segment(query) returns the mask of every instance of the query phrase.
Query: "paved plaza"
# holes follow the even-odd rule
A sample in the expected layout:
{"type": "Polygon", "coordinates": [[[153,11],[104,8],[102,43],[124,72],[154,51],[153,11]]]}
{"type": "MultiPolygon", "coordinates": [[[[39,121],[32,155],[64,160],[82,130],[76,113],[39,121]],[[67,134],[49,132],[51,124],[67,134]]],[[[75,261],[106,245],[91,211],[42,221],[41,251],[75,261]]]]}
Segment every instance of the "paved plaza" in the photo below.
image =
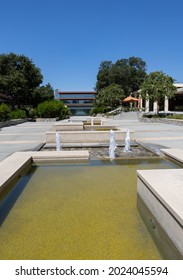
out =
{"type": "Polygon", "coordinates": [[[5,127],[0,129],[0,161],[1,161],[15,152],[20,151],[32,151],[37,149],[41,144],[45,142],[45,132],[49,130],[51,130],[52,126],[53,123],[49,122],[26,122],[21,124],[13,126],[5,127]]]}
{"type": "Polygon", "coordinates": [[[148,123],[140,122],[137,117],[137,113],[134,112],[130,113],[124,113],[120,116],[117,116],[108,123],[112,123],[117,126],[121,127],[125,127],[130,129],[134,131],[136,140],[141,142],[145,144],[154,145],[158,145],[163,146],[167,148],[178,148],[183,149],[183,126],[161,123],[148,123]]]}
{"type": "MultiPolygon", "coordinates": [[[[150,145],[159,145],[168,148],[178,148],[183,149],[183,126],[174,125],[159,123],[144,123],[139,121],[137,117],[137,113],[133,112],[131,113],[123,113],[120,115],[106,119],[106,123],[114,125],[124,128],[128,128],[134,131],[136,140],[142,143],[150,145]]],[[[30,151],[37,150],[39,146],[45,143],[45,132],[52,130],[53,122],[27,122],[15,126],[5,127],[0,129],[0,161],[1,161],[12,154],[17,151],[30,151]]]]}

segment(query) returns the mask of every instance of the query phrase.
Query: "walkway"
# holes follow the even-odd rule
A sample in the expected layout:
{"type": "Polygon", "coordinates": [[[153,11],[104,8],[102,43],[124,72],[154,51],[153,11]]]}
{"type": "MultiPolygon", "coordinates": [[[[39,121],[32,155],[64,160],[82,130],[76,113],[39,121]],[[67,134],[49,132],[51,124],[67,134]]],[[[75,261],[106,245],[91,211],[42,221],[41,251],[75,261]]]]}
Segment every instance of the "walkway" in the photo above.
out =
{"type": "Polygon", "coordinates": [[[43,123],[37,122],[27,122],[25,123],[13,126],[1,128],[0,131],[0,161],[1,161],[13,153],[17,151],[29,151],[36,150],[38,146],[45,142],[45,132],[51,129],[53,123],[41,122],[43,123]]]}
{"type": "Polygon", "coordinates": [[[147,123],[139,122],[137,113],[135,112],[131,112],[127,113],[123,113],[120,115],[114,117],[114,119],[111,118],[107,120],[109,124],[113,124],[120,127],[125,127],[130,129],[134,131],[135,133],[135,138],[137,141],[141,141],[142,143],[154,145],[160,145],[169,148],[178,148],[183,149],[183,126],[181,126],[159,123],[147,123]]]}

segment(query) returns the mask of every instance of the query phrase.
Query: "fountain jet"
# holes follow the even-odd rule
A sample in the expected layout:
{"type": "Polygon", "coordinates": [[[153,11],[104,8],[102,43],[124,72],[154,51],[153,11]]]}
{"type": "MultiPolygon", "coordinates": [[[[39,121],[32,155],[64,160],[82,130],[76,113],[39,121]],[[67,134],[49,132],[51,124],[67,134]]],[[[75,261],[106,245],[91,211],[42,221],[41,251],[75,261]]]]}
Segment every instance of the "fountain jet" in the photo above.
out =
{"type": "Polygon", "coordinates": [[[131,151],[130,148],[130,131],[128,128],[127,130],[125,139],[125,143],[124,152],[130,152],[131,151]]]}
{"type": "Polygon", "coordinates": [[[61,150],[61,142],[60,135],[57,131],[56,134],[56,150],[59,151],[61,150]]]}
{"type": "Polygon", "coordinates": [[[110,130],[110,142],[109,151],[109,155],[110,159],[114,159],[115,157],[116,144],[115,139],[114,131],[112,130],[110,130]]]}

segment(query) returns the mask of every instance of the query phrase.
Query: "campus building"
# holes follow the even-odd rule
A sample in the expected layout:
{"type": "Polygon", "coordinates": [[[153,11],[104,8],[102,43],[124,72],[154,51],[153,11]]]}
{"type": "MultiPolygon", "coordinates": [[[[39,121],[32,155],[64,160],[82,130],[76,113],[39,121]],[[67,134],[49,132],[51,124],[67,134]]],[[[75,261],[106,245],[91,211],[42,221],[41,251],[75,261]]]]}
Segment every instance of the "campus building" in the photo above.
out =
{"type": "MultiPolygon", "coordinates": [[[[95,98],[97,92],[93,91],[63,91],[56,89],[54,93],[54,98],[58,100],[62,100],[67,107],[68,105],[68,107],[73,115],[83,116],[84,115],[89,115],[90,111],[93,107],[93,102],[95,98]]],[[[166,112],[183,112],[183,83],[175,83],[174,85],[177,89],[173,98],[170,99],[166,98],[160,103],[160,106],[159,111],[166,112]]],[[[154,102],[150,100],[146,100],[139,98],[139,102],[134,104],[134,105],[139,107],[140,108],[144,108],[145,112],[152,112],[156,113],[157,111],[157,102],[154,102]]],[[[140,90],[136,91],[131,94],[135,97],[140,97],[140,90]]]]}
{"type": "Polygon", "coordinates": [[[68,107],[73,115],[89,115],[90,110],[93,108],[93,102],[95,98],[96,92],[94,91],[78,91],[80,92],[72,91],[67,91],[67,92],[56,89],[54,93],[54,98],[58,100],[62,100],[67,107],[68,105],[68,107]]]}
{"type": "MultiPolygon", "coordinates": [[[[179,112],[183,112],[183,83],[175,83],[174,85],[177,89],[173,98],[170,99],[166,98],[160,103],[160,111],[165,112],[175,112],[173,111],[179,112]]],[[[150,100],[141,100],[141,103],[139,107],[144,108],[145,110],[145,112],[157,112],[157,103],[150,100]]],[[[140,96],[140,89],[139,91],[138,90],[140,96]]]]}

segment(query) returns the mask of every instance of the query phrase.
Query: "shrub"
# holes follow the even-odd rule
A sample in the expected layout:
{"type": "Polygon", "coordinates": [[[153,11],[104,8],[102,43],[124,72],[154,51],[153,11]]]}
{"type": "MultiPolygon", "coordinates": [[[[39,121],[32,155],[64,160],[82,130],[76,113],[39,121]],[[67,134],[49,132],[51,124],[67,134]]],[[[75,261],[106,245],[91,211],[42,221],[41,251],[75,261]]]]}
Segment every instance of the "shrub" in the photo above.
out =
{"type": "Polygon", "coordinates": [[[44,101],[44,102],[39,104],[36,111],[38,116],[44,118],[53,118],[57,117],[60,118],[64,118],[69,115],[69,111],[67,107],[63,104],[63,102],[55,100],[50,100],[52,101],[44,101]]]}
{"type": "Polygon", "coordinates": [[[35,108],[33,109],[32,107],[29,111],[29,114],[30,118],[36,118],[37,116],[37,109],[35,108]]]}
{"type": "Polygon", "coordinates": [[[0,106],[0,121],[5,121],[10,119],[10,113],[11,111],[7,104],[2,103],[0,106]]]}
{"type": "Polygon", "coordinates": [[[62,109],[60,118],[62,119],[69,118],[67,117],[71,116],[71,112],[70,111],[66,105],[64,105],[62,109]]]}
{"type": "Polygon", "coordinates": [[[20,109],[17,109],[13,111],[10,113],[11,118],[14,119],[22,119],[26,118],[26,112],[24,110],[20,109]]]}
{"type": "Polygon", "coordinates": [[[90,110],[90,115],[97,115],[99,112],[99,114],[103,114],[107,112],[108,110],[109,112],[109,108],[105,107],[94,107],[94,108],[90,110]]]}

